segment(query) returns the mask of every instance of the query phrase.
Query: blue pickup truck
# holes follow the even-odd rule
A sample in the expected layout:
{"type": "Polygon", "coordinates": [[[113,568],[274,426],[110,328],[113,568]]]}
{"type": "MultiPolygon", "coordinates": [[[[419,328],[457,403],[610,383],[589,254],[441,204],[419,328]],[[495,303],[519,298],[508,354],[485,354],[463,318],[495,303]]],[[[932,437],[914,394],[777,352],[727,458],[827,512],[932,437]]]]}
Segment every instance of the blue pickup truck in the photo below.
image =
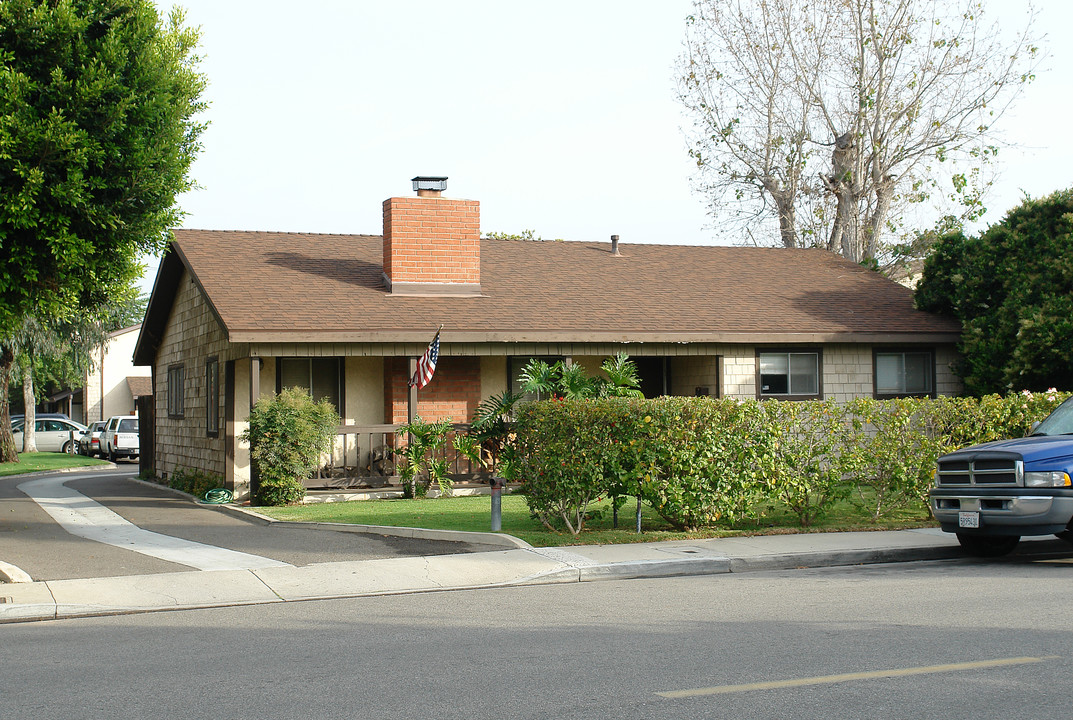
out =
{"type": "Polygon", "coordinates": [[[1036,426],[1028,437],[993,442],[965,448],[938,458],[934,486],[930,493],[931,510],[944,531],[956,533],[963,548],[970,554],[983,557],[996,557],[1013,551],[1022,536],[1054,534],[1073,543],[1073,398],[1069,398],[1036,426]]]}

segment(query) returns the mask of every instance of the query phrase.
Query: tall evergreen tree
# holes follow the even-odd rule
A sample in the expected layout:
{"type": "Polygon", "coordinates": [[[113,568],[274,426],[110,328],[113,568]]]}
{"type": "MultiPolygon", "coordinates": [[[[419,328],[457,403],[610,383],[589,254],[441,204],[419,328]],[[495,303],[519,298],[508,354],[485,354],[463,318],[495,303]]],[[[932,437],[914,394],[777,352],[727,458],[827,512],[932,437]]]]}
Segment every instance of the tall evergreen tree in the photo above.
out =
{"type": "Polygon", "coordinates": [[[965,328],[960,345],[962,359],[961,373],[968,393],[977,394],[1023,390],[1040,391],[1053,387],[1063,390],[1073,390],[1073,366],[1068,349],[1073,346],[1073,188],[1036,200],[1028,199],[1008,213],[1004,219],[975,238],[952,232],[939,238],[915,292],[918,308],[960,318],[965,328]]]}
{"type": "Polygon", "coordinates": [[[206,79],[198,70],[197,31],[184,27],[181,11],[162,19],[150,0],[3,0],[0,4],[0,462],[17,460],[9,423],[8,388],[15,356],[11,341],[28,316],[48,325],[65,321],[104,305],[139,274],[138,255],[163,251],[170,229],[180,221],[175,196],[193,186],[188,174],[205,124],[197,120],[206,79]]]}

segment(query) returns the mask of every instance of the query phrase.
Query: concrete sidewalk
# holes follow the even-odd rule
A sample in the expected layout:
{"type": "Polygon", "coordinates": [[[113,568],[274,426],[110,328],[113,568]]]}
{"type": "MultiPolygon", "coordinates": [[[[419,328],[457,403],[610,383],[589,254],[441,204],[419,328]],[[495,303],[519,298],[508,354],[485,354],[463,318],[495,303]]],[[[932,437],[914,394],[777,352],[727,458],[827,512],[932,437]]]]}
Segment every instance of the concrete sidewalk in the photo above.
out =
{"type": "MultiPolygon", "coordinates": [[[[198,571],[134,576],[0,584],[0,623],[130,613],[450,590],[640,578],[648,578],[953,558],[963,556],[955,537],[935,529],[876,532],[819,533],[563,548],[533,548],[513,538],[499,536],[507,549],[490,552],[329,563],[244,570],[198,571]]],[[[1019,546],[1016,555],[1069,554],[1069,545],[1053,538],[1027,539],[1019,546]]],[[[415,534],[423,531],[399,528],[397,532],[415,534]]]]}

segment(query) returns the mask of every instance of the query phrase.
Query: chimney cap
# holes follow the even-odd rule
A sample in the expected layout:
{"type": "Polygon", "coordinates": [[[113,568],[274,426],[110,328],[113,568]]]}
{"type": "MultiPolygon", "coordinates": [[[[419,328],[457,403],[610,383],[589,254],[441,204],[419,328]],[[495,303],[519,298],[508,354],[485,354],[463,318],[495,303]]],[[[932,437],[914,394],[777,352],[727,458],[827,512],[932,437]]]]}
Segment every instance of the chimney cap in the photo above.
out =
{"type": "Polygon", "coordinates": [[[412,179],[413,191],[432,191],[441,192],[446,189],[447,176],[417,176],[412,179]]]}

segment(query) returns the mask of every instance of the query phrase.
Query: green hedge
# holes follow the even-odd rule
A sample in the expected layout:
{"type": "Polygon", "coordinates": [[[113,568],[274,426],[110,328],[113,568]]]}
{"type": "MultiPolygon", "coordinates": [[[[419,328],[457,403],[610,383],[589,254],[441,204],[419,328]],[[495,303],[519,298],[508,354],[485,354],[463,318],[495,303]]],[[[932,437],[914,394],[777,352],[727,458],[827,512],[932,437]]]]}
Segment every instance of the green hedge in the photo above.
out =
{"type": "Polygon", "coordinates": [[[802,525],[810,525],[835,502],[854,496],[865,514],[876,519],[896,508],[925,502],[936,457],[960,446],[1027,434],[1033,421],[1042,419],[1069,394],[1050,392],[1000,397],[878,400],[862,399],[843,405],[830,401],[784,402],[702,398],[559,400],[529,403],[519,409],[514,440],[514,475],[522,481],[530,510],[550,527],[562,527],[577,535],[583,528],[588,506],[600,497],[638,496],[678,529],[690,529],[739,520],[761,504],[779,504],[797,515],[802,525]]]}

